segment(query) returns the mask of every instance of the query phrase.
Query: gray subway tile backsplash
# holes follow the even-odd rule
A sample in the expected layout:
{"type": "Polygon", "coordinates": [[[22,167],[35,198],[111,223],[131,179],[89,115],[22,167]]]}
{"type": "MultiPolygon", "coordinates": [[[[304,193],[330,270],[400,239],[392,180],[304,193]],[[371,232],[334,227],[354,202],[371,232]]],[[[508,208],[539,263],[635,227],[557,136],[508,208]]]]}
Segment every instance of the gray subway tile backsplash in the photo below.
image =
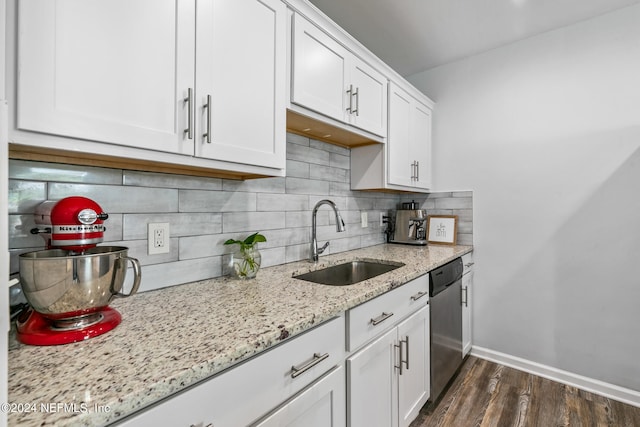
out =
{"type": "Polygon", "coordinates": [[[208,190],[222,190],[222,180],[217,178],[211,178],[177,175],[125,170],[123,174],[122,184],[130,186],[153,187],[183,189],[200,189],[205,188],[208,190]]]}
{"type": "Polygon", "coordinates": [[[97,167],[71,165],[24,161],[21,160],[11,160],[11,166],[9,172],[9,178],[35,181],[50,182],[68,182],[121,185],[122,181],[123,171],[118,169],[112,169],[97,167]]]}
{"type": "Polygon", "coordinates": [[[414,200],[430,214],[458,214],[458,244],[473,244],[472,191],[423,194],[396,194],[380,192],[354,191],[350,189],[350,149],[287,133],[287,177],[240,181],[115,169],[11,160],[9,174],[9,236],[11,271],[17,271],[17,257],[21,252],[42,249],[44,244],[41,238],[28,232],[34,227],[33,211],[38,204],[47,199],[58,199],[72,195],[82,195],[96,200],[111,216],[106,222],[105,244],[129,246],[129,255],[139,259],[143,266],[141,292],[218,276],[229,273],[228,260],[235,247],[222,245],[229,238],[240,239],[258,230],[267,237],[267,242],[259,244],[264,267],[308,258],[311,235],[311,211],[319,200],[330,199],[339,207],[347,224],[346,233],[336,233],[334,213],[326,206],[320,207],[317,216],[319,242],[331,241],[326,253],[334,253],[385,243],[384,227],[379,226],[379,213],[396,209],[401,202],[414,200]],[[168,222],[170,226],[170,254],[147,255],[147,227],[150,222],[168,222]],[[360,224],[362,211],[368,214],[368,227],[362,228],[360,224]]]}
{"type": "Polygon", "coordinates": [[[305,178],[286,177],[286,192],[293,194],[324,195],[329,195],[329,186],[330,182],[322,180],[304,179],[305,178]]]}
{"type": "MultiPolygon", "coordinates": [[[[122,238],[125,240],[146,239],[147,237],[149,223],[169,223],[170,227],[170,235],[175,237],[192,236],[207,234],[218,234],[222,232],[222,213],[204,213],[192,212],[187,215],[178,213],[158,214],[124,214],[124,233],[122,238]]],[[[108,222],[111,225],[111,216],[108,222]]]]}
{"type": "Polygon", "coordinates": [[[286,160],[286,173],[288,177],[306,178],[310,177],[310,163],[294,160],[286,160]]]}
{"type": "Polygon", "coordinates": [[[241,232],[249,234],[255,231],[259,231],[263,232],[267,230],[280,229],[285,228],[285,218],[282,212],[255,212],[245,212],[223,213],[223,232],[227,233],[236,232],[241,232]]]}
{"type": "Polygon", "coordinates": [[[300,161],[315,164],[330,166],[330,152],[321,149],[295,144],[289,144],[287,148],[287,159],[300,161]]]}
{"type": "Polygon", "coordinates": [[[35,208],[41,201],[46,200],[47,186],[46,182],[36,182],[10,179],[9,182],[9,187],[8,210],[9,214],[13,214],[23,212],[33,212],[35,208]]]}
{"type": "Polygon", "coordinates": [[[127,186],[62,183],[48,183],[48,199],[56,200],[75,195],[87,197],[93,199],[108,213],[142,213],[173,212],[177,211],[178,203],[178,190],[170,188],[152,188],[127,186]]]}
{"type": "Polygon", "coordinates": [[[198,190],[180,190],[179,195],[179,212],[185,213],[198,212],[235,212],[256,211],[256,194],[249,192],[232,192],[220,191],[198,190]]]}
{"type": "Polygon", "coordinates": [[[268,194],[257,194],[257,211],[305,211],[309,209],[309,198],[307,195],[289,194],[268,194]]]}

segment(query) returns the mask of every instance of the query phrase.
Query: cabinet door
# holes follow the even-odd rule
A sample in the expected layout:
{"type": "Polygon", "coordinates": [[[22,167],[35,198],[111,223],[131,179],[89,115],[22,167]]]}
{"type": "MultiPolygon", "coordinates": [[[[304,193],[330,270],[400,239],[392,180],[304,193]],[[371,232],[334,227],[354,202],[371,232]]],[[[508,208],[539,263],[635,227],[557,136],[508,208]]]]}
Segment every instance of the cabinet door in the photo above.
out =
{"type": "Polygon", "coordinates": [[[427,305],[398,325],[398,338],[401,348],[403,357],[401,362],[403,366],[402,374],[399,375],[398,401],[399,427],[406,427],[415,419],[421,408],[428,399],[430,390],[430,359],[429,336],[430,331],[429,324],[429,306],[427,305]]]}
{"type": "Polygon", "coordinates": [[[279,0],[197,0],[197,32],[195,113],[196,117],[196,154],[202,157],[268,167],[285,168],[286,58],[286,6],[279,0]],[[212,105],[207,104],[209,98],[212,105]]]}
{"type": "Polygon", "coordinates": [[[353,125],[383,137],[387,137],[387,81],[386,77],[356,57],[351,57],[350,78],[348,83],[349,87],[345,90],[352,90],[351,99],[349,104],[351,107],[350,121],[353,125]]]}
{"type": "Polygon", "coordinates": [[[417,162],[415,170],[414,186],[424,189],[429,189],[431,185],[431,109],[416,100],[411,110],[411,145],[410,150],[412,154],[412,158],[417,162]]]}
{"type": "Polygon", "coordinates": [[[18,39],[17,126],[21,129],[155,150],[194,155],[193,142],[184,139],[184,130],[187,126],[187,107],[183,100],[194,83],[194,35],[195,1],[155,0],[124,0],[102,1],[70,0],[33,0],[18,3],[18,39]]]}
{"type": "Polygon", "coordinates": [[[390,85],[389,120],[389,139],[387,143],[388,157],[388,184],[407,186],[423,189],[431,188],[431,109],[420,102],[403,89],[392,83],[390,85]]]}
{"type": "Polygon", "coordinates": [[[389,137],[387,142],[388,164],[388,183],[394,185],[413,186],[413,182],[415,154],[412,149],[411,126],[413,112],[412,111],[412,97],[407,93],[394,84],[390,84],[389,119],[389,137]]]}
{"type": "Polygon", "coordinates": [[[348,102],[348,95],[345,90],[346,80],[345,74],[348,51],[330,37],[301,16],[296,14],[294,20],[292,55],[292,74],[291,101],[302,106],[340,121],[344,121],[346,116],[346,102],[348,102]]]}
{"type": "Polygon", "coordinates": [[[472,292],[473,288],[472,284],[473,280],[473,271],[470,271],[463,276],[462,281],[462,335],[463,357],[464,357],[470,352],[472,345],[472,321],[471,316],[472,304],[472,292]]]}
{"type": "Polygon", "coordinates": [[[347,369],[349,405],[347,410],[348,416],[348,425],[352,427],[366,426],[371,427],[396,427],[398,423],[397,402],[397,375],[394,367],[397,351],[394,346],[397,334],[397,329],[393,328],[351,357],[347,361],[347,369]]]}
{"type": "Polygon", "coordinates": [[[338,367],[293,398],[273,413],[255,425],[261,427],[341,427],[345,425],[346,417],[345,379],[343,367],[338,367]]]}

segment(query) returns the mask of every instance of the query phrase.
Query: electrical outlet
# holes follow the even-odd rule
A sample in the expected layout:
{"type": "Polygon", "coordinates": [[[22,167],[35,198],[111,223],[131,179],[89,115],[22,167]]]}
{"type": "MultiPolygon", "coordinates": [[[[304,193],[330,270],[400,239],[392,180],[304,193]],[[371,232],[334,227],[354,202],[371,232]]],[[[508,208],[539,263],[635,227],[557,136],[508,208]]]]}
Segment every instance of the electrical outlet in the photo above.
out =
{"type": "Polygon", "coordinates": [[[148,223],[148,255],[168,253],[170,252],[169,246],[170,242],[169,223],[148,223]]]}
{"type": "Polygon", "coordinates": [[[361,212],[361,227],[364,228],[368,227],[368,217],[367,212],[361,212]]]}

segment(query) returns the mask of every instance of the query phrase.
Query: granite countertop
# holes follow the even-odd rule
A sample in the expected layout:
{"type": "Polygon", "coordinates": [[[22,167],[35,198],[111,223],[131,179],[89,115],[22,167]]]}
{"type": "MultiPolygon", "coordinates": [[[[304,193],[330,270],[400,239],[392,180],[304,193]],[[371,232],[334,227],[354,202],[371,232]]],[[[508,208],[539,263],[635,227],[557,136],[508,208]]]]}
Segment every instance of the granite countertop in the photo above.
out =
{"type": "Polygon", "coordinates": [[[115,300],[111,305],[122,314],[122,324],[107,334],[79,343],[49,347],[28,346],[14,342],[10,343],[8,390],[9,402],[17,410],[8,414],[9,425],[31,426],[104,425],[119,419],[215,374],[276,344],[425,273],[472,250],[470,246],[438,246],[418,247],[385,244],[321,257],[318,264],[302,261],[261,269],[256,279],[245,282],[224,277],[190,283],[135,295],[131,298],[115,300]],[[404,266],[383,275],[346,287],[320,285],[292,278],[292,276],[354,259],[405,263],[404,266]],[[48,410],[43,412],[41,404],[47,405],[48,410]]]}

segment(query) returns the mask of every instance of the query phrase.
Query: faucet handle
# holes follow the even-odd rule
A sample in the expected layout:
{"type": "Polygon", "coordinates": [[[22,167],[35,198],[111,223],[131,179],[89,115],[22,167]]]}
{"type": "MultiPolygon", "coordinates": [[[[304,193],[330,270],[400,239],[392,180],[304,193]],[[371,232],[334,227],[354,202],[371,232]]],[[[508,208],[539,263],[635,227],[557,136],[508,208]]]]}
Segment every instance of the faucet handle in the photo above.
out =
{"type": "Polygon", "coordinates": [[[328,246],[329,246],[330,242],[326,242],[321,248],[318,248],[318,254],[322,254],[328,246]]]}

